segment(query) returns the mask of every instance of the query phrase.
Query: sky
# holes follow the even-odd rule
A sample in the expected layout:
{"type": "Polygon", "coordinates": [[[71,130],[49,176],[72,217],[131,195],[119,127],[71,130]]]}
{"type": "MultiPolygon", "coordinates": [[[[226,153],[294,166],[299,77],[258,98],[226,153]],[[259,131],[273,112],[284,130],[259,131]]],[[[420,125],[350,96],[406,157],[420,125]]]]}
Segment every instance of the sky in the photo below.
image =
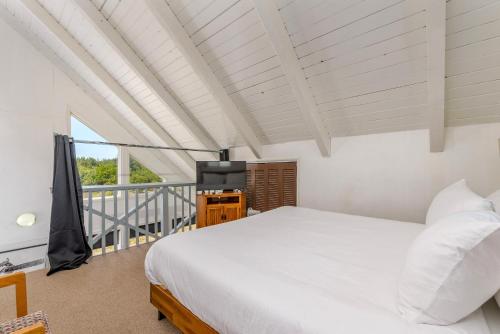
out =
{"type": "MultiPolygon", "coordinates": [[[[116,147],[112,146],[103,145],[85,144],[76,144],[76,153],[77,157],[92,157],[98,159],[102,159],[117,158],[118,151],[116,147]]],[[[73,138],[79,140],[83,140],[106,141],[105,139],[92,130],[82,123],[75,117],[71,117],[71,134],[73,138]]]]}

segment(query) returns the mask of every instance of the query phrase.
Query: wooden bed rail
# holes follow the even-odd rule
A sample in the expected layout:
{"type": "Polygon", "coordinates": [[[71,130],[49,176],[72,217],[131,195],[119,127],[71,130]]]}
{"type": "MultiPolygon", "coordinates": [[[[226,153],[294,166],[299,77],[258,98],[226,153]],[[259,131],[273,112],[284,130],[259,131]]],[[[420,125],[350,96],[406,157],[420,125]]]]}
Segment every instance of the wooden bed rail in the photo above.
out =
{"type": "Polygon", "coordinates": [[[176,299],[171,293],[171,292],[159,285],[150,284],[150,301],[158,310],[164,316],[177,328],[184,334],[219,334],[216,331],[196,316],[176,299]]]}

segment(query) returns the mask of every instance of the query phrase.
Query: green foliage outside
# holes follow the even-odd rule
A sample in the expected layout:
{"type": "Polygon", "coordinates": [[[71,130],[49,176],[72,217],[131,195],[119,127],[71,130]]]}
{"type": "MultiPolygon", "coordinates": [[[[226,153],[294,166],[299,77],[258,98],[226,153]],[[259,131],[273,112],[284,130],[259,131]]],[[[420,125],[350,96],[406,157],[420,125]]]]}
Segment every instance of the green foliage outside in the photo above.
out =
{"type": "MultiPolygon", "coordinates": [[[[99,160],[89,157],[77,157],[77,164],[82,185],[110,185],[117,184],[117,159],[107,159],[99,160]]],[[[139,183],[147,183],[160,182],[162,181],[160,177],[142,165],[135,159],[131,158],[130,163],[130,183],[136,184],[139,183]]]]}
{"type": "Polygon", "coordinates": [[[112,185],[117,184],[117,159],[108,159],[98,160],[94,158],[88,157],[77,157],[77,164],[81,182],[82,185],[112,185]]]}
{"type": "Polygon", "coordinates": [[[161,182],[162,180],[161,178],[150,170],[145,167],[136,160],[132,158],[130,160],[130,183],[135,184],[146,183],[150,183],[161,182]]]}

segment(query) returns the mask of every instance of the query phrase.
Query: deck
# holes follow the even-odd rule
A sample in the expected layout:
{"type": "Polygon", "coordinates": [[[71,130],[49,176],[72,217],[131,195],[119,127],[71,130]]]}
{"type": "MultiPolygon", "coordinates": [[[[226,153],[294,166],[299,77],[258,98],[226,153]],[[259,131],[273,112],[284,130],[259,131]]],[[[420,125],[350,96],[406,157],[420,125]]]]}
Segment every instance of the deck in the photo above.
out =
{"type": "MultiPolygon", "coordinates": [[[[91,258],[88,264],[76,270],[60,272],[49,277],[45,275],[47,271],[35,271],[27,275],[29,313],[40,309],[48,314],[50,325],[53,333],[71,333],[75,334],[86,333],[154,333],[179,334],[166,320],[157,321],[157,314],[155,309],[149,302],[149,283],[144,275],[144,259],[149,245],[141,245],[130,249],[91,258]]],[[[0,322],[11,319],[15,317],[15,301],[13,288],[0,289],[0,322]]]]}

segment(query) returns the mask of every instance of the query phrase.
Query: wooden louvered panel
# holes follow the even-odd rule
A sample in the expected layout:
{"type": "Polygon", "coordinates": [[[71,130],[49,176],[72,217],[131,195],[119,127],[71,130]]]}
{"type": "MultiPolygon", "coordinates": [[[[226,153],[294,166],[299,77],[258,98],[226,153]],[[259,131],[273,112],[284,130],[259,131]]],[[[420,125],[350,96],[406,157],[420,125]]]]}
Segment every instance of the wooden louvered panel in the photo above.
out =
{"type": "Polygon", "coordinates": [[[296,162],[282,162],[278,163],[247,163],[247,199],[248,207],[262,212],[274,209],[285,205],[292,206],[296,206],[297,202],[297,183],[296,162]]]}
{"type": "Polygon", "coordinates": [[[255,172],[255,183],[254,187],[255,191],[253,201],[254,205],[254,209],[261,211],[267,211],[267,189],[266,170],[257,169],[255,172]]]}
{"type": "Polygon", "coordinates": [[[283,206],[297,206],[297,195],[296,191],[297,187],[297,181],[296,168],[286,168],[282,170],[283,176],[283,206]]]}
{"type": "Polygon", "coordinates": [[[282,203],[281,199],[282,187],[282,183],[280,179],[280,171],[276,168],[268,168],[267,191],[267,210],[271,210],[280,207],[282,203]]]}
{"type": "Polygon", "coordinates": [[[246,185],[247,203],[247,207],[254,207],[254,204],[252,200],[253,200],[255,191],[254,183],[254,172],[251,170],[247,170],[246,173],[246,185]]]}

